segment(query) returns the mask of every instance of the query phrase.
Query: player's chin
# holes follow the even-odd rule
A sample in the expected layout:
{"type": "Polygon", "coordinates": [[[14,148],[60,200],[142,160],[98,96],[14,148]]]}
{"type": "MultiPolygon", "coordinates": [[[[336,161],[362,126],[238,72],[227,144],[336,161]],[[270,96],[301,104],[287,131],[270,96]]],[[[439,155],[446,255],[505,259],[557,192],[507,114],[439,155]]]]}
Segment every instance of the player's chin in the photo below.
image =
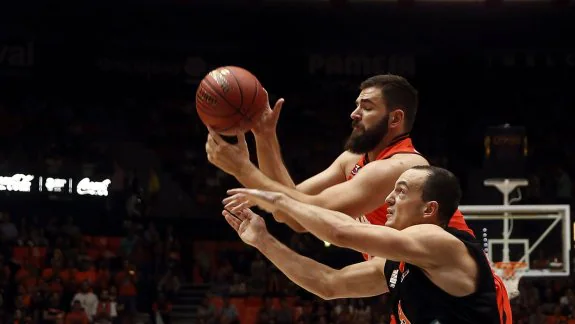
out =
{"type": "Polygon", "coordinates": [[[394,219],[390,217],[388,217],[385,224],[384,225],[388,227],[394,228],[394,219]]]}

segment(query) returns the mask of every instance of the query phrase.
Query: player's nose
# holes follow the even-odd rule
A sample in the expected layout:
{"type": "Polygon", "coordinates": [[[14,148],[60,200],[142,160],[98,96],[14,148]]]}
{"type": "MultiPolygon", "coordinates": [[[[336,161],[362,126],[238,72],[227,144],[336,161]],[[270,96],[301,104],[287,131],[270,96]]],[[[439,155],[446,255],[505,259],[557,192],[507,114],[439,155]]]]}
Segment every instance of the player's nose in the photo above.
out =
{"type": "Polygon", "coordinates": [[[353,110],[350,116],[352,120],[360,120],[361,118],[360,110],[358,106],[357,108],[353,110]]]}
{"type": "Polygon", "coordinates": [[[395,202],[395,200],[393,196],[393,192],[391,192],[386,198],[385,202],[389,205],[387,206],[392,206],[395,202]]]}

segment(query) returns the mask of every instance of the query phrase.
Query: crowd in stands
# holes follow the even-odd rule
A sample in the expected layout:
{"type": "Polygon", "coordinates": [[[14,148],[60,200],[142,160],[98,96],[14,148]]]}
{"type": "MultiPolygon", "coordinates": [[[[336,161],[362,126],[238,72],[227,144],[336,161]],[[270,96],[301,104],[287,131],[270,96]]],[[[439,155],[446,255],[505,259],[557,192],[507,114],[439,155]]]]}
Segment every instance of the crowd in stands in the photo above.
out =
{"type": "Polygon", "coordinates": [[[157,319],[162,317],[162,323],[169,323],[171,307],[170,300],[179,289],[181,278],[179,241],[170,226],[162,233],[151,223],[145,227],[133,222],[126,223],[124,237],[95,236],[84,235],[71,216],[61,223],[54,218],[45,223],[38,219],[22,218],[14,221],[6,211],[1,216],[0,235],[2,246],[0,290],[0,323],[36,323],[89,324],[135,323],[141,312],[158,323],[157,319]]]}

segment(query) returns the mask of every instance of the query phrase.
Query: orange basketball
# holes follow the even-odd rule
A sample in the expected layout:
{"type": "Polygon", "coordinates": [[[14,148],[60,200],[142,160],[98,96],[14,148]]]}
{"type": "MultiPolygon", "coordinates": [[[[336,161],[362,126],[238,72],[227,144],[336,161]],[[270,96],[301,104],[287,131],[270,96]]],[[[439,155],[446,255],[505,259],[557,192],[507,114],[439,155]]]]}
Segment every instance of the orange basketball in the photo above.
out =
{"type": "Polygon", "coordinates": [[[266,98],[264,90],[257,78],[251,73],[243,68],[232,66],[220,67],[208,73],[200,83],[196,93],[196,108],[199,116],[203,123],[223,135],[233,135],[239,132],[248,132],[253,126],[253,122],[263,110],[266,106],[266,98]]]}

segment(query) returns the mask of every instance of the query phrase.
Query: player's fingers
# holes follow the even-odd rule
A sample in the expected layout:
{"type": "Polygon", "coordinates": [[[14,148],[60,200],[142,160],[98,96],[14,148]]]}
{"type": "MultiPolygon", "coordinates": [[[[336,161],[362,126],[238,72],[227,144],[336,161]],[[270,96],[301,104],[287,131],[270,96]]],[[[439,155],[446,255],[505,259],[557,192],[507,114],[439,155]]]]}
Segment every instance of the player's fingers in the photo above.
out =
{"type": "Polygon", "coordinates": [[[238,194],[246,195],[251,194],[253,190],[245,188],[233,188],[235,189],[231,189],[227,190],[227,194],[231,196],[238,194]]]}
{"type": "Polygon", "coordinates": [[[226,210],[223,210],[222,213],[229,225],[237,231],[239,231],[240,225],[241,225],[241,221],[226,210]]]}
{"type": "Polygon", "coordinates": [[[252,218],[258,216],[257,214],[256,214],[248,208],[245,208],[240,212],[242,216],[243,217],[245,218],[243,219],[252,220],[252,218]]]}
{"type": "MultiPolygon", "coordinates": [[[[207,127],[209,134],[214,142],[217,144],[223,145],[227,143],[222,139],[220,135],[214,131],[211,127],[207,126],[207,127]]],[[[210,138],[209,136],[208,139],[210,138]]]]}
{"type": "Polygon", "coordinates": [[[222,203],[227,204],[232,203],[230,202],[236,201],[239,203],[241,203],[248,200],[248,198],[243,194],[235,194],[222,200],[222,203]]]}
{"type": "Polygon", "coordinates": [[[228,210],[229,213],[235,215],[238,220],[242,221],[249,219],[247,218],[245,212],[241,210],[239,211],[230,211],[228,210]]]}
{"type": "Polygon", "coordinates": [[[245,137],[245,133],[240,131],[241,132],[237,133],[238,143],[239,146],[243,147],[247,147],[247,143],[245,137]]]}
{"type": "Polygon", "coordinates": [[[243,202],[238,204],[234,207],[228,208],[225,209],[231,210],[231,211],[236,214],[241,213],[248,209],[249,209],[250,205],[249,202],[243,202]]]}
{"type": "Polygon", "coordinates": [[[242,204],[242,202],[237,200],[233,200],[227,203],[224,203],[224,209],[229,210],[233,210],[238,206],[242,204]]]}

